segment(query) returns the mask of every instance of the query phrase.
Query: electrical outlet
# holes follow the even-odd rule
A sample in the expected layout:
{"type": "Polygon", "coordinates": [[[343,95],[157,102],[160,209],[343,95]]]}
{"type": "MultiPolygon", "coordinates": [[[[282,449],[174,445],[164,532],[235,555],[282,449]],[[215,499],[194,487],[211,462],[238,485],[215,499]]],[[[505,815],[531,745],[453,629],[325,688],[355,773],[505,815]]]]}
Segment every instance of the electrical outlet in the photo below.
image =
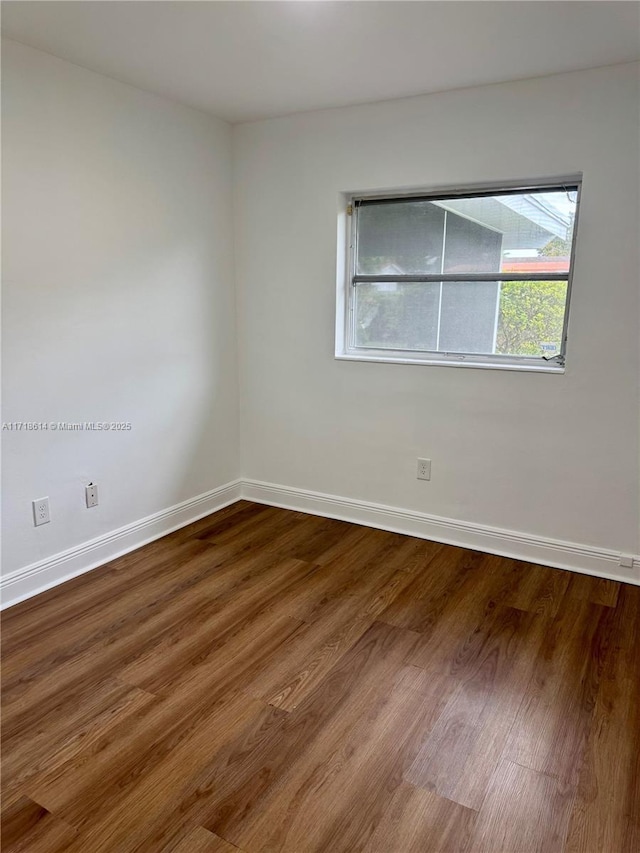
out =
{"type": "Polygon", "coordinates": [[[632,554],[621,553],[619,559],[619,566],[626,568],[633,568],[634,559],[632,554]]]}
{"type": "Polygon", "coordinates": [[[417,479],[426,480],[430,480],[431,476],[431,460],[419,458],[417,461],[417,479]]]}
{"type": "Polygon", "coordinates": [[[90,508],[94,507],[98,505],[98,492],[97,485],[91,483],[85,487],[86,507],[90,508]]]}
{"type": "Polygon", "coordinates": [[[34,525],[39,526],[50,522],[49,501],[49,497],[46,497],[32,501],[34,521],[34,525]]]}

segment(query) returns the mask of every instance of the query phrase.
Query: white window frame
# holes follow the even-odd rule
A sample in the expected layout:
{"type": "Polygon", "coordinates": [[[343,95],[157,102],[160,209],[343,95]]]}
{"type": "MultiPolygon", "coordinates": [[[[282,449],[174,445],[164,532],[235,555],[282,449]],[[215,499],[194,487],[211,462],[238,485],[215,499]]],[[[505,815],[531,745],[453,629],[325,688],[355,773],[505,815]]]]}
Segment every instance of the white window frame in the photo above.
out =
{"type": "MultiPolygon", "coordinates": [[[[563,374],[565,370],[571,297],[583,176],[579,173],[567,176],[523,181],[502,181],[486,184],[377,192],[356,192],[344,193],[340,196],[338,220],[338,251],[336,333],[335,358],[343,360],[447,366],[563,374]],[[578,186],[568,274],[560,279],[568,281],[561,349],[558,355],[548,360],[542,357],[509,355],[365,348],[354,346],[354,278],[356,274],[357,200],[413,199],[442,199],[505,192],[522,192],[560,189],[578,186]]],[[[464,281],[474,280],[474,275],[466,274],[464,281]]],[[[517,280],[520,276],[510,276],[502,280],[517,280]]],[[[441,280],[454,279],[443,274],[441,280]]]]}

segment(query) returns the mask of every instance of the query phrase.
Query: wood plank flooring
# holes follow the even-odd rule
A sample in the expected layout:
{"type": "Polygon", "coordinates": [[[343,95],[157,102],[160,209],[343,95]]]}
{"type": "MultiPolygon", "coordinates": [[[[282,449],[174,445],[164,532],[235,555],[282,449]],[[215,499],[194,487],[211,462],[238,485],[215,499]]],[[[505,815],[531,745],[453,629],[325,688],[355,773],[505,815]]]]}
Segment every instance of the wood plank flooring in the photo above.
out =
{"type": "Polygon", "coordinates": [[[615,583],[340,522],[241,501],[163,539],[4,612],[2,622],[3,670],[2,850],[6,853],[313,853],[638,853],[640,849],[640,587],[615,583]]]}

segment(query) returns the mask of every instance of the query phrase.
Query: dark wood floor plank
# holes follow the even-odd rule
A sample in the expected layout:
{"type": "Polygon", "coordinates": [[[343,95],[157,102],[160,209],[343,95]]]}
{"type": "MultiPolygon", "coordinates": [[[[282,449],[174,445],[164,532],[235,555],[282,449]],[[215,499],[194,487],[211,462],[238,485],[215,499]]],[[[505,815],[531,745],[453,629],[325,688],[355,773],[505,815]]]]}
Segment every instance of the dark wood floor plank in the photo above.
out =
{"type": "Polygon", "coordinates": [[[431,793],[403,782],[394,793],[380,823],[364,848],[362,853],[438,853],[457,853],[466,847],[478,813],[431,793]]]}
{"type": "Polygon", "coordinates": [[[197,673],[189,672],[184,675],[185,689],[177,693],[175,697],[144,708],[137,714],[129,717],[116,731],[111,731],[69,762],[31,782],[27,791],[74,827],[86,831],[87,822],[96,820],[97,815],[103,815],[112,838],[117,829],[124,836],[118,842],[123,850],[124,839],[133,837],[129,819],[135,825],[139,819],[124,801],[128,793],[135,798],[147,822],[153,809],[166,810],[174,786],[196,771],[201,762],[208,763],[211,755],[243,722],[260,713],[264,704],[238,691],[244,673],[252,674],[298,627],[294,620],[283,618],[255,637],[234,656],[218,661],[216,687],[197,673]],[[120,821],[112,821],[110,809],[121,808],[120,821]]]}
{"type": "MultiPolygon", "coordinates": [[[[96,849],[100,849],[97,838],[93,838],[94,831],[108,835],[108,843],[115,847],[120,832],[131,833],[124,818],[130,806],[122,806],[125,800],[162,762],[173,768],[173,755],[179,753],[181,758],[194,759],[203,747],[215,749],[232,731],[233,727],[261,710],[261,704],[244,696],[236,693],[210,703],[196,702],[196,715],[183,707],[174,715],[165,703],[151,709],[147,708],[118,729],[99,739],[65,763],[30,780],[27,790],[37,801],[46,805],[47,809],[83,833],[86,842],[88,838],[96,849]],[[122,808],[121,823],[114,822],[112,815],[122,808]],[[186,739],[190,747],[179,748],[186,739]]],[[[135,812],[130,813],[137,826],[148,819],[147,804],[141,796],[135,812]]],[[[168,773],[162,774],[168,786],[175,782],[168,773]]],[[[187,763],[181,771],[187,775],[192,769],[187,763]]],[[[158,796],[168,797],[166,792],[159,791],[158,796]]]]}
{"type": "Polygon", "coordinates": [[[347,535],[351,526],[346,522],[314,516],[309,516],[298,524],[287,529],[269,540],[267,547],[285,556],[310,562],[320,562],[324,554],[334,547],[338,546],[347,535]]]}
{"type": "Polygon", "coordinates": [[[201,534],[199,538],[203,541],[219,545],[227,545],[235,549],[236,553],[241,554],[255,549],[268,550],[268,544],[280,535],[298,528],[308,520],[309,516],[302,513],[286,511],[266,506],[257,515],[248,518],[235,525],[230,525],[221,531],[215,531],[210,535],[201,534]]]}
{"type": "Polygon", "coordinates": [[[191,525],[176,531],[167,538],[171,541],[181,541],[212,538],[227,531],[237,529],[239,525],[247,522],[254,523],[264,517],[268,517],[270,508],[265,505],[261,505],[241,500],[220,511],[205,517],[191,525]]]}
{"type": "Polygon", "coordinates": [[[297,560],[284,559],[277,555],[255,553],[251,559],[243,559],[247,569],[240,576],[241,580],[230,589],[212,598],[209,605],[201,614],[193,613],[189,618],[165,631],[139,655],[120,670],[119,677],[150,692],[158,694],[164,693],[187,672],[200,666],[225,646],[237,635],[259,621],[265,631],[281,615],[290,615],[280,603],[289,590],[303,584],[316,570],[314,566],[297,560]]]}
{"type": "Polygon", "coordinates": [[[163,848],[159,853],[239,853],[239,848],[233,845],[200,826],[196,826],[191,830],[181,839],[177,845],[163,848]]]}
{"type": "Polygon", "coordinates": [[[389,565],[398,570],[411,572],[420,571],[441,548],[440,544],[384,531],[358,528],[341,521],[313,517],[292,530],[286,531],[269,543],[269,548],[295,558],[326,565],[335,559],[343,567],[348,562],[354,567],[359,563],[369,562],[375,557],[380,565],[389,565]]]}
{"type": "Polygon", "coordinates": [[[598,693],[582,765],[580,769],[576,796],[571,818],[567,844],[567,853],[580,853],[587,850],[632,852],[640,849],[640,681],[635,674],[640,666],[637,651],[640,647],[640,588],[626,585],[621,588],[617,603],[616,616],[608,648],[604,650],[605,659],[602,680],[598,693]]]}
{"type": "Polygon", "coordinates": [[[381,603],[386,608],[410,581],[403,574],[424,569],[442,546],[409,537],[396,537],[383,531],[371,531],[365,528],[355,528],[356,536],[344,536],[344,554],[327,557],[334,549],[330,549],[324,555],[327,559],[319,562],[321,569],[302,587],[289,596],[288,611],[291,615],[310,623],[332,615],[333,611],[345,597],[362,599],[369,598],[374,590],[378,591],[379,601],[372,603],[376,616],[381,610],[381,603]],[[373,534],[384,534],[383,538],[373,534]]]}
{"type": "MultiPolygon", "coordinates": [[[[3,618],[2,652],[7,678],[13,671],[22,671],[45,655],[49,658],[57,649],[71,646],[81,638],[94,632],[97,617],[103,623],[108,622],[110,614],[118,615],[121,611],[121,599],[126,595],[128,607],[133,608],[136,596],[143,601],[148,600],[151,587],[159,594],[166,576],[168,584],[176,584],[176,578],[184,577],[184,564],[188,559],[210,551],[206,543],[197,541],[161,548],[155,543],[149,546],[156,549],[143,560],[136,551],[111,564],[108,571],[97,570],[100,574],[92,585],[92,572],[43,594],[44,602],[37,596],[24,604],[35,602],[27,613],[19,620],[3,618]],[[48,634],[50,642],[43,651],[42,634],[48,634]],[[150,559],[155,552],[157,559],[150,559]]],[[[10,607],[9,614],[15,609],[10,607]]]]}
{"type": "Polygon", "coordinates": [[[429,614],[421,626],[422,637],[413,650],[409,662],[434,672],[442,670],[458,677],[464,677],[465,670],[472,671],[476,664],[476,659],[483,649],[497,610],[511,598],[522,577],[522,565],[515,561],[490,555],[480,555],[471,551],[471,558],[462,559],[463,573],[461,582],[453,584],[453,592],[439,597],[436,607],[432,611],[428,603],[425,611],[429,614]]]}
{"type": "Polygon", "coordinates": [[[157,697],[112,678],[85,693],[76,706],[63,715],[58,714],[42,715],[37,732],[12,744],[10,749],[3,749],[2,774],[4,792],[24,789],[30,779],[69,761],[82,750],[86,750],[97,738],[103,737],[129,715],[155,702],[157,697]]]}
{"type": "Polygon", "coordinates": [[[448,686],[445,682],[438,684],[424,673],[413,668],[410,673],[403,669],[380,685],[385,691],[371,697],[367,714],[353,719],[349,729],[328,727],[294,760],[286,773],[257,804],[245,812],[241,825],[233,826],[226,820],[218,830],[242,848],[258,851],[275,850],[291,853],[301,850],[318,851],[330,850],[342,853],[361,851],[384,815],[389,797],[402,782],[403,774],[414,758],[424,737],[445,700],[448,686]]]}
{"type": "Polygon", "coordinates": [[[421,575],[427,571],[430,563],[446,546],[436,542],[405,536],[399,541],[395,540],[393,551],[389,556],[389,561],[400,571],[421,575]]]}
{"type": "Polygon", "coordinates": [[[549,625],[530,681],[524,695],[522,704],[506,743],[504,757],[525,767],[575,782],[593,719],[595,704],[602,675],[605,651],[611,639],[614,615],[613,608],[593,604],[586,599],[566,598],[559,614],[549,625]]]}
{"type": "MultiPolygon", "coordinates": [[[[573,793],[571,789],[553,777],[523,767],[508,761],[503,761],[497,769],[464,853],[557,853],[564,848],[573,793]]],[[[596,853],[595,848],[585,848],[584,853],[596,853]]]]}
{"type": "Polygon", "coordinates": [[[3,850],[56,853],[430,853],[638,853],[640,843],[640,588],[241,500],[170,535],[3,613],[3,850]]]}
{"type": "MultiPolygon", "coordinates": [[[[413,639],[413,635],[384,626],[370,634],[368,641],[360,644],[360,651],[352,656],[353,666],[349,667],[350,679],[346,678],[346,670],[336,674],[321,692],[332,697],[333,704],[322,703],[319,713],[312,702],[305,715],[289,726],[289,715],[273,707],[251,718],[238,716],[237,723],[242,735],[218,753],[203,749],[203,721],[198,727],[196,743],[190,738],[129,791],[129,797],[108,803],[106,813],[104,795],[98,807],[97,794],[94,807],[103,809],[103,820],[94,820],[94,831],[88,835],[85,821],[78,823],[78,816],[68,811],[62,812],[67,820],[74,819],[84,833],[84,844],[89,842],[96,853],[114,849],[126,853],[149,845],[152,838],[156,844],[148,849],[159,849],[161,840],[174,831],[175,817],[167,807],[167,802],[174,793],[168,785],[178,785],[181,814],[237,844],[227,831],[223,832],[206,821],[212,807],[222,799],[221,811],[226,812],[227,823],[231,819],[227,798],[239,784],[242,792],[236,791],[233,801],[239,804],[239,797],[248,795],[253,802],[264,780],[286,772],[289,764],[303,752],[310,739],[324,733],[323,721],[336,715],[338,705],[347,703],[352,708],[365,709],[374,689],[380,692],[383,673],[395,672],[413,639]],[[212,766],[213,770],[198,771],[202,761],[212,766]],[[137,809],[132,811],[130,801],[136,802],[137,809]],[[268,775],[263,768],[265,761],[269,769],[268,775]],[[100,840],[109,837],[105,847],[100,840]],[[353,684],[357,692],[349,690],[353,684]]],[[[354,725],[352,717],[346,715],[342,728],[354,725]]],[[[211,724],[215,732],[221,726],[220,720],[212,718],[211,724]]],[[[47,793],[39,790],[38,795],[42,801],[47,793]]],[[[88,800],[86,788],[82,800],[88,800]]]]}
{"type": "Polygon", "coordinates": [[[3,853],[60,853],[68,848],[75,835],[75,831],[69,826],[55,817],[43,807],[29,798],[23,796],[4,808],[2,814],[0,832],[3,853]]]}
{"type": "MultiPolygon", "coordinates": [[[[355,568],[370,561],[373,557],[378,556],[382,565],[384,555],[393,559],[398,559],[398,550],[406,548],[407,542],[419,551],[422,547],[425,553],[442,546],[423,540],[417,540],[412,537],[401,537],[396,534],[386,531],[353,525],[348,525],[348,529],[340,539],[316,556],[315,562],[321,565],[330,564],[335,561],[344,569],[348,566],[355,568]]],[[[413,565],[409,554],[405,554],[405,564],[409,571],[413,565]]]]}
{"type": "Polygon", "coordinates": [[[622,585],[615,581],[583,574],[571,573],[566,596],[580,600],[586,600],[594,604],[611,607],[615,607],[620,589],[622,585]]]}
{"type": "Polygon", "coordinates": [[[278,570],[280,561],[277,555],[255,552],[241,559],[224,549],[219,551],[214,548],[185,562],[183,579],[149,601],[148,605],[125,612],[124,616],[97,629],[93,636],[60,654],[55,653],[3,686],[3,736],[6,740],[27,735],[45,713],[62,713],[66,702],[72,708],[91,685],[110,676],[120,676],[127,666],[161,644],[170,632],[178,632],[183,625],[188,629],[200,619],[221,612],[242,586],[260,583],[258,579],[264,572],[278,570]]]}
{"type": "MultiPolygon", "coordinates": [[[[38,659],[19,670],[13,678],[14,667],[10,665],[3,681],[3,704],[5,708],[43,675],[47,677],[54,671],[70,662],[74,667],[84,651],[94,654],[100,642],[111,648],[115,637],[129,638],[146,623],[154,619],[163,625],[171,622],[178,604],[189,597],[200,584],[233,584],[239,570],[227,552],[200,543],[183,546],[179,550],[171,549],[168,561],[161,561],[157,576],[147,567],[150,575],[140,589],[134,582],[125,593],[120,590],[118,581],[115,591],[122,594],[117,597],[109,596],[97,621],[93,612],[88,613],[88,625],[82,612],[79,619],[68,620],[71,624],[62,631],[58,625],[46,626],[43,630],[51,633],[52,645],[46,644],[38,659]],[[170,610],[166,606],[170,602],[174,605],[170,610]]],[[[7,657],[10,664],[15,656],[8,653],[7,657]]],[[[56,673],[58,684],[61,677],[56,673]]]]}
{"type": "Polygon", "coordinates": [[[466,643],[475,653],[466,659],[464,666],[451,666],[451,677],[456,679],[457,687],[405,776],[413,785],[423,787],[464,806],[477,810],[481,807],[490,781],[502,755],[505,744],[532,676],[537,655],[543,640],[547,624],[538,616],[512,608],[500,607],[476,630],[474,639],[466,643]]]}
{"type": "Polygon", "coordinates": [[[247,689],[249,693],[285,710],[293,710],[322,680],[335,664],[370,627],[378,615],[409,581],[409,575],[397,571],[391,576],[385,572],[382,578],[376,580],[375,572],[371,572],[359,595],[344,595],[329,602],[330,606],[323,608],[323,618],[306,625],[290,640],[270,666],[266,667],[247,689]]]}
{"type": "Polygon", "coordinates": [[[479,573],[486,556],[480,552],[470,552],[444,545],[435,555],[422,572],[416,574],[415,579],[380,616],[381,620],[394,625],[427,634],[431,631],[447,607],[455,607],[455,602],[465,594],[465,590],[470,589],[479,573]]]}
{"type": "Polygon", "coordinates": [[[521,563],[522,573],[521,579],[517,586],[504,602],[510,606],[545,616],[554,617],[558,612],[572,577],[570,572],[532,564],[521,563]]]}
{"type": "MultiPolygon", "coordinates": [[[[234,734],[236,729],[259,715],[263,706],[238,693],[219,702],[216,708],[204,710],[198,726],[172,738],[171,743],[160,743],[161,760],[151,750],[141,757],[142,769],[138,765],[131,768],[127,777],[118,774],[117,784],[107,786],[106,796],[102,796],[96,779],[82,789],[82,794],[58,806],[56,812],[81,831],[82,835],[68,852],[77,853],[89,848],[95,853],[114,851],[129,853],[140,850],[157,851],[166,846],[165,842],[174,840],[183,819],[181,802],[175,798],[188,784],[191,777],[198,774],[234,734]],[[86,808],[89,802],[93,803],[91,812],[86,808]],[[77,804],[81,798],[84,808],[77,804]]],[[[39,792],[40,798],[50,796],[50,792],[39,792]]]]}
{"type": "Polygon", "coordinates": [[[327,737],[339,742],[341,733],[348,733],[358,721],[364,720],[372,705],[384,700],[389,688],[390,679],[395,679],[403,667],[402,661],[415,639],[415,634],[376,622],[350,651],[340,660],[313,693],[291,715],[274,708],[264,712],[263,720],[243,733],[201,778],[194,779],[192,799],[197,821],[225,838],[243,846],[231,833],[242,827],[248,810],[259,810],[263,801],[288,773],[293,763],[302,758],[315,740],[327,737]]]}

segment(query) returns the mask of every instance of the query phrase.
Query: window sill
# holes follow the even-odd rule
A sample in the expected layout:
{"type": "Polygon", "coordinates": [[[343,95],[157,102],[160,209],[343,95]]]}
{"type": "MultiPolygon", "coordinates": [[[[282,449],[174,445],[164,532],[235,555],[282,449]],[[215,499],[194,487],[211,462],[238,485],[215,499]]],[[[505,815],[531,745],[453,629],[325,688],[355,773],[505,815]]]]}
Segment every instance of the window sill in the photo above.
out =
{"type": "Polygon", "coordinates": [[[339,360],[400,364],[466,368],[559,374],[565,374],[565,367],[546,363],[541,364],[531,361],[512,361],[500,362],[480,359],[445,357],[441,358],[433,357],[420,358],[416,357],[408,357],[386,356],[378,354],[371,355],[356,353],[336,353],[334,359],[339,360]]]}

